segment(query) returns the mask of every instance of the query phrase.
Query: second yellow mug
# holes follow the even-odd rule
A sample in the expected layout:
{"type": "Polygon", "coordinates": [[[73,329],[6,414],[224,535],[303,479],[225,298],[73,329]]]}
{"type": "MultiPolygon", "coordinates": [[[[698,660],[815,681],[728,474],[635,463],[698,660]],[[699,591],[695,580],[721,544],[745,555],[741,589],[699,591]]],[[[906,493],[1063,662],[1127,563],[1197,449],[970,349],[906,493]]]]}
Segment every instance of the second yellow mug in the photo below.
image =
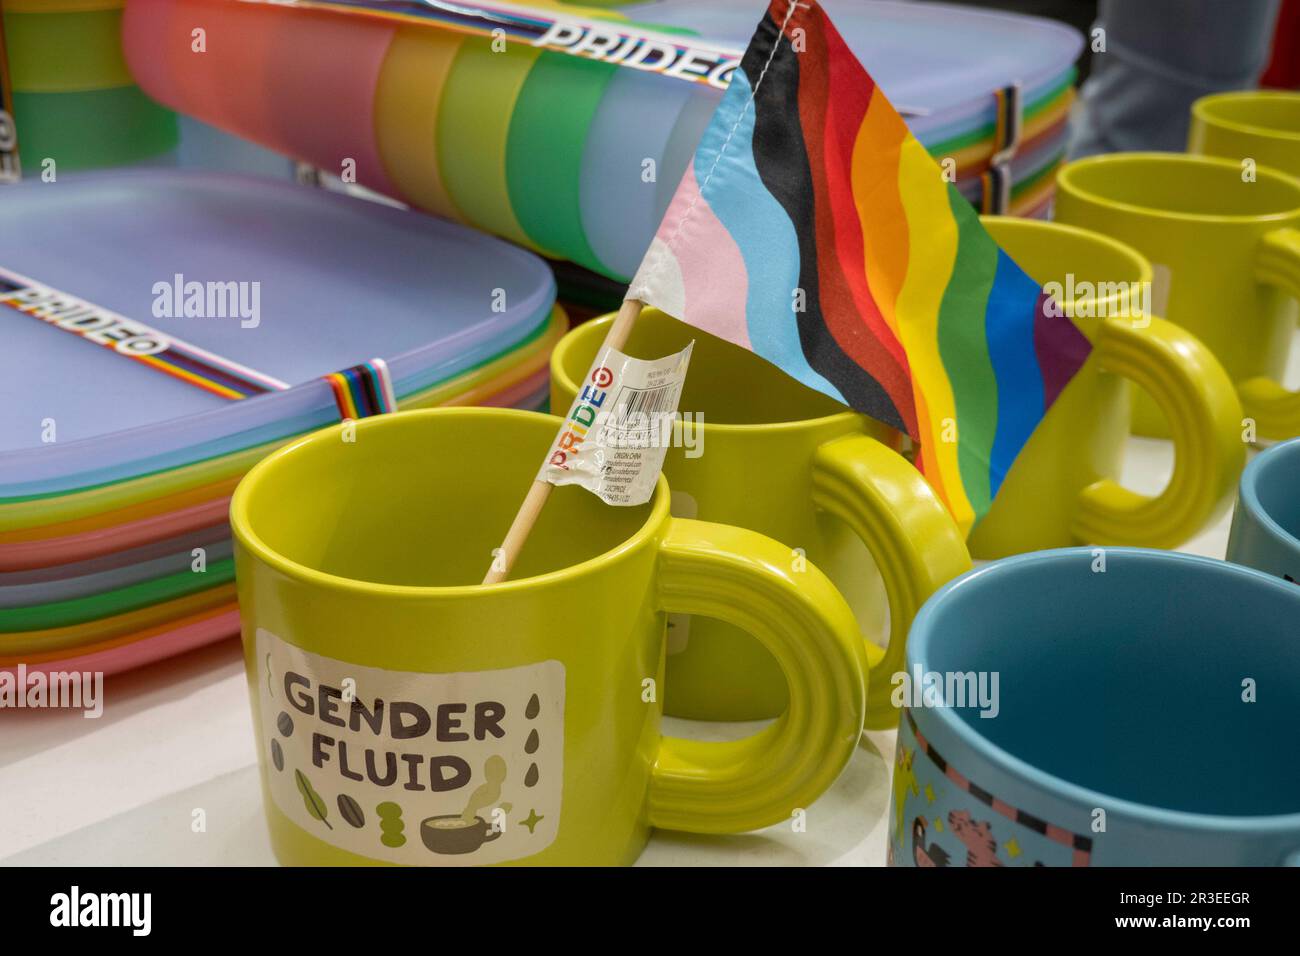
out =
{"type": "MultiPolygon", "coordinates": [[[[1248,166],[1241,161],[1167,153],[1122,153],[1091,157],[1072,162],[1059,172],[1055,217],[1060,222],[1091,229],[1134,247],[1153,264],[1153,310],[1194,333],[1217,357],[1236,386],[1246,417],[1253,421],[1259,438],[1282,439],[1300,435],[1300,393],[1284,388],[1282,380],[1295,328],[1300,287],[1300,181],[1264,166],[1248,166]]],[[[1133,425],[1139,434],[1169,437],[1161,414],[1150,397],[1136,396],[1133,425]]]]}
{"type": "MultiPolygon", "coordinates": [[[[913,616],[931,592],[971,566],[959,529],[921,475],[904,458],[877,439],[894,440],[889,430],[800,384],[747,350],[692,328],[654,309],[644,310],[624,351],[652,359],[696,343],[680,404],[687,421],[665,459],[674,515],[715,521],[758,531],[787,545],[786,570],[798,571],[810,561],[826,573],[849,602],[865,635],[869,665],[866,726],[876,728],[896,725],[899,713],[890,702],[892,676],[902,669],[905,638],[913,616]],[[888,627],[887,647],[869,641],[888,627]]],[[[664,711],[674,716],[716,720],[772,718],[784,711],[788,698],[786,680],[774,659],[745,632],[722,621],[679,615],[670,620],[664,711]]],[[[613,319],[608,316],[571,330],[552,355],[552,409],[568,410],[613,319]]]]}
{"type": "Polygon", "coordinates": [[[1192,334],[1149,312],[1150,264],[1133,248],[1085,229],[1024,219],[983,217],[988,232],[1029,275],[1055,293],[1062,308],[1093,343],[1093,353],[1051,407],[1009,471],[988,513],[970,535],[970,551],[976,558],[997,558],[1036,550],[1086,544],[1174,548],[1198,531],[1219,507],[1226,506],[1245,457],[1240,434],[1241,410],[1231,383],[1215,357],[1192,334]],[[1131,383],[1149,396],[1174,440],[1174,472],[1164,491],[1151,498],[1117,484],[1130,425],[1131,383]]]}
{"type": "Polygon", "coordinates": [[[1249,159],[1256,164],[1271,167],[1293,177],[1300,177],[1300,92],[1269,91],[1257,90],[1221,93],[1203,97],[1193,104],[1187,152],[1225,158],[1241,162],[1249,159]]]}

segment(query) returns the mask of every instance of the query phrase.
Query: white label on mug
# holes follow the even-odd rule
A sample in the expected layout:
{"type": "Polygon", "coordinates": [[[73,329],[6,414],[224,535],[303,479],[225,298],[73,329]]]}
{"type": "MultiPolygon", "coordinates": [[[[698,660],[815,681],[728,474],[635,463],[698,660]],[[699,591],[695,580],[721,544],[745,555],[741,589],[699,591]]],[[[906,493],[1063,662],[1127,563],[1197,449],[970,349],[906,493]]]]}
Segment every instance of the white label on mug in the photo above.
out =
{"type": "Polygon", "coordinates": [[[298,826],[336,847],[365,857],[411,865],[476,865],[524,858],[543,850],[555,840],[561,811],[563,780],[565,668],[556,660],[497,670],[451,673],[404,672],[357,665],[304,651],[262,628],[256,634],[261,747],[265,747],[270,791],[276,806],[298,826]]]}
{"type": "Polygon", "coordinates": [[[554,485],[578,484],[611,505],[640,505],[651,499],[668,446],[674,439],[679,400],[694,342],[681,352],[651,362],[634,358],[606,346],[596,356],[537,477],[554,485]]]}

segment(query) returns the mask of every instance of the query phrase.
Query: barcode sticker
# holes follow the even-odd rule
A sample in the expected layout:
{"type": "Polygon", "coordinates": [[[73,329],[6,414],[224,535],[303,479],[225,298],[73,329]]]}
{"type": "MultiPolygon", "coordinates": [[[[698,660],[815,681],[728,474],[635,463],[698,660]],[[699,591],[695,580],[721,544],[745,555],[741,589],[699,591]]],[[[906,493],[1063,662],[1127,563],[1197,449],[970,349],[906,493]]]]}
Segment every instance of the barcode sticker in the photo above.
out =
{"type": "Polygon", "coordinates": [[[668,445],[673,441],[679,400],[694,343],[679,353],[651,361],[633,358],[615,349],[604,347],[591,367],[537,478],[555,485],[580,484],[609,504],[629,506],[643,504],[652,496],[668,445]]]}
{"type": "Polygon", "coordinates": [[[680,390],[678,385],[669,384],[648,388],[638,388],[626,385],[621,388],[614,401],[612,416],[605,422],[600,440],[606,444],[620,443],[626,447],[643,447],[654,440],[665,421],[670,425],[675,416],[680,390]]]}

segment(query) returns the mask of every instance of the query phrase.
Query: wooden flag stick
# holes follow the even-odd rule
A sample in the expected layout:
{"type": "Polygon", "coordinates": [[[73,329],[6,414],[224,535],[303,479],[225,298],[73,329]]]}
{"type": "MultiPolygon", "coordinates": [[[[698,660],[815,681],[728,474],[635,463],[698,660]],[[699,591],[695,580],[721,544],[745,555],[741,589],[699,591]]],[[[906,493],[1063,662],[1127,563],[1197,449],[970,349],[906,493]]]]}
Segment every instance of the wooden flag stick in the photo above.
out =
{"type": "MultiPolygon", "coordinates": [[[[506,579],[529,536],[554,486],[546,481],[534,480],[517,513],[499,549],[494,552],[492,564],[482,583],[486,585],[497,583],[506,579]]],[[[643,303],[634,299],[626,299],[608,332],[597,354],[601,354],[607,348],[622,350],[643,307],[643,303]]]]}

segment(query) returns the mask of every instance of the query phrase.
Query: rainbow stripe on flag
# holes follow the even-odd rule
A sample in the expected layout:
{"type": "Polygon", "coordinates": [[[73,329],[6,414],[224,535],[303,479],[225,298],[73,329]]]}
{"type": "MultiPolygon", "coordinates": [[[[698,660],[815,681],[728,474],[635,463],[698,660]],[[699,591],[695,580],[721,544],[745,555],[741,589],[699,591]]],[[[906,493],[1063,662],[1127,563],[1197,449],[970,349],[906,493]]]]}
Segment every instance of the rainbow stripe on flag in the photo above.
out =
{"type": "Polygon", "coordinates": [[[1010,467],[1045,413],[1090,354],[1091,344],[1069,319],[1045,307],[1048,297],[989,237],[972,206],[952,185],[847,46],[819,5],[811,0],[773,0],[688,168],[627,295],[752,351],[802,382],[910,435],[918,447],[917,464],[965,532],[986,513],[1010,467]]]}

